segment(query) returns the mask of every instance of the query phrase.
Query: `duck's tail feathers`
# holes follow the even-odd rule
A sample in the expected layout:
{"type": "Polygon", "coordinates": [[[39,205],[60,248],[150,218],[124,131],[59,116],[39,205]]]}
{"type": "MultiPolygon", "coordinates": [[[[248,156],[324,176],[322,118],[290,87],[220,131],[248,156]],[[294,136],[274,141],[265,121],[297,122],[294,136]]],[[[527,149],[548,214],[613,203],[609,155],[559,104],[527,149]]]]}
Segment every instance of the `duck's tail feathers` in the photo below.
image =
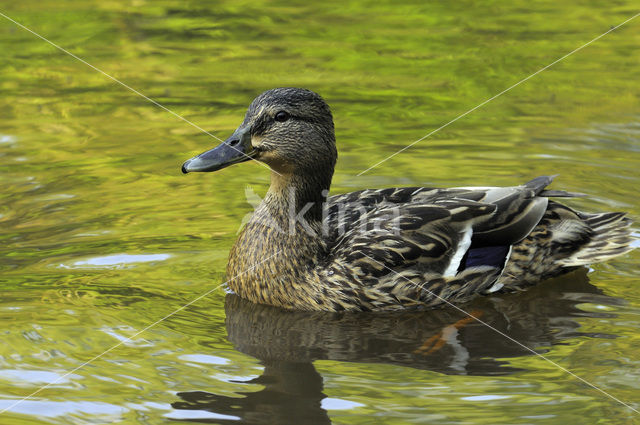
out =
{"type": "Polygon", "coordinates": [[[553,175],[551,176],[543,176],[537,177],[525,183],[523,186],[528,188],[533,189],[536,195],[544,197],[561,197],[565,198],[570,197],[583,197],[587,195],[581,193],[562,191],[564,190],[550,190],[545,188],[551,184],[554,179],[558,175],[553,175]]]}
{"type": "Polygon", "coordinates": [[[560,197],[564,198],[581,197],[586,197],[587,195],[582,193],[574,192],[570,192],[559,190],[544,190],[538,194],[539,196],[548,197],[560,197]]]}
{"type": "Polygon", "coordinates": [[[553,180],[557,175],[550,176],[540,176],[533,179],[523,184],[523,186],[534,190],[536,194],[540,194],[548,185],[550,185],[553,180]]]}
{"type": "Polygon", "coordinates": [[[630,219],[625,217],[625,214],[620,212],[594,214],[578,213],[578,215],[585,225],[588,226],[589,242],[573,253],[569,256],[558,261],[558,264],[568,267],[582,266],[594,263],[605,261],[617,256],[621,255],[634,249],[631,245],[633,239],[629,227],[631,223],[630,219]]]}

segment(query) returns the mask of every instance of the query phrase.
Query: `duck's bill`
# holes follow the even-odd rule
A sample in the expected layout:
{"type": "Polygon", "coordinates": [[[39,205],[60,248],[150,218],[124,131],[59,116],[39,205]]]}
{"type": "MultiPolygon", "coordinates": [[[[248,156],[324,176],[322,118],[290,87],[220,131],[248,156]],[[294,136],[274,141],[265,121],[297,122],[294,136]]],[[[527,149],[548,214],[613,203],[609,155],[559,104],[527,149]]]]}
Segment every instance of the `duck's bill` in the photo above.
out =
{"type": "Polygon", "coordinates": [[[255,152],[251,144],[250,128],[238,128],[234,134],[218,146],[186,161],[182,166],[182,173],[195,172],[210,172],[219,170],[230,165],[246,161],[253,159],[255,152]]]}

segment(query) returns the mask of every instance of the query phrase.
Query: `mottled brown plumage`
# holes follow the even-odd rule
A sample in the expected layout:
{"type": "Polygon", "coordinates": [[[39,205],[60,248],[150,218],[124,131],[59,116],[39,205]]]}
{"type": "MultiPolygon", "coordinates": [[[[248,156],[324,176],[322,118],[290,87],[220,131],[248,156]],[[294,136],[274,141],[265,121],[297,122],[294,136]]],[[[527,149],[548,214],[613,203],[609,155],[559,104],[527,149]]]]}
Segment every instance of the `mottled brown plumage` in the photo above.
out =
{"type": "Polygon", "coordinates": [[[387,310],[435,306],[448,302],[463,302],[477,294],[518,290],[585,264],[606,260],[630,250],[629,220],[620,213],[582,214],[547,198],[577,196],[566,192],[545,190],[552,178],[539,177],[521,186],[502,188],[396,188],[362,191],[327,197],[337,155],[331,111],[319,95],[305,89],[281,88],[267,91],[254,99],[239,129],[223,144],[186,162],[182,171],[215,171],[228,165],[252,159],[266,163],[272,170],[270,189],[239,236],[231,251],[227,270],[230,288],[240,296],[252,301],[294,310],[387,310]]]}

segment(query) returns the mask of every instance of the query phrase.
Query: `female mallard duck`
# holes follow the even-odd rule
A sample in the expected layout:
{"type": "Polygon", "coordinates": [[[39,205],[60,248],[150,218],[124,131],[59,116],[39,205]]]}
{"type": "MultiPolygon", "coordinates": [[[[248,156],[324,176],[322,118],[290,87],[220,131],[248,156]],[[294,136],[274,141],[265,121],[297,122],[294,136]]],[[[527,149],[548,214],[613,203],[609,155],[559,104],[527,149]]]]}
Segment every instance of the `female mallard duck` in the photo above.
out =
{"type": "Polygon", "coordinates": [[[337,156],[332,115],[328,106],[320,96],[309,90],[294,88],[278,88],[264,92],[252,102],[240,127],[222,144],[185,162],[181,171],[216,171],[229,165],[253,159],[267,164],[272,170],[269,191],[239,236],[231,251],[227,269],[230,288],[240,296],[254,302],[298,310],[389,310],[465,301],[475,294],[517,290],[590,263],[607,260],[630,250],[629,220],[621,213],[584,214],[552,201],[547,197],[571,197],[570,193],[545,189],[553,178],[539,177],[516,187],[466,187],[445,189],[417,187],[365,190],[327,197],[337,156]]]}

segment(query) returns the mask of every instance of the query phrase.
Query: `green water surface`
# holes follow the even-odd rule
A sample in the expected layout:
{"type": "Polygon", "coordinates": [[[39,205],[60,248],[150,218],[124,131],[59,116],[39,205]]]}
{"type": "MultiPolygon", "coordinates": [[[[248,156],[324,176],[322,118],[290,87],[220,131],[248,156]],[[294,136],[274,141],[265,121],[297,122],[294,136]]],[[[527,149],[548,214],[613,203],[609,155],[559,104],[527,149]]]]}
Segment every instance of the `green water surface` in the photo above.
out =
{"type": "MultiPolygon", "coordinates": [[[[546,283],[524,293],[478,299],[463,308],[553,363],[452,309],[387,315],[340,315],[289,313],[244,302],[224,291],[226,257],[243,219],[269,185],[269,171],[252,162],[211,174],[181,175],[183,160],[217,144],[217,140],[0,16],[0,411],[0,424],[166,423],[183,421],[259,424],[505,424],[640,423],[640,416],[622,402],[640,410],[640,279],[638,251],[546,283]],[[583,378],[602,392],[571,376],[567,370],[583,378]]],[[[560,174],[553,187],[590,194],[569,203],[586,211],[621,210],[640,221],[640,16],[363,175],[357,174],[640,12],[640,4],[630,1],[434,1],[125,1],[40,1],[0,2],[0,11],[223,140],[241,121],[247,105],[260,91],[279,86],[302,86],[321,93],[333,109],[340,154],[332,189],[336,193],[372,187],[514,185],[543,174],[560,174]]]]}

